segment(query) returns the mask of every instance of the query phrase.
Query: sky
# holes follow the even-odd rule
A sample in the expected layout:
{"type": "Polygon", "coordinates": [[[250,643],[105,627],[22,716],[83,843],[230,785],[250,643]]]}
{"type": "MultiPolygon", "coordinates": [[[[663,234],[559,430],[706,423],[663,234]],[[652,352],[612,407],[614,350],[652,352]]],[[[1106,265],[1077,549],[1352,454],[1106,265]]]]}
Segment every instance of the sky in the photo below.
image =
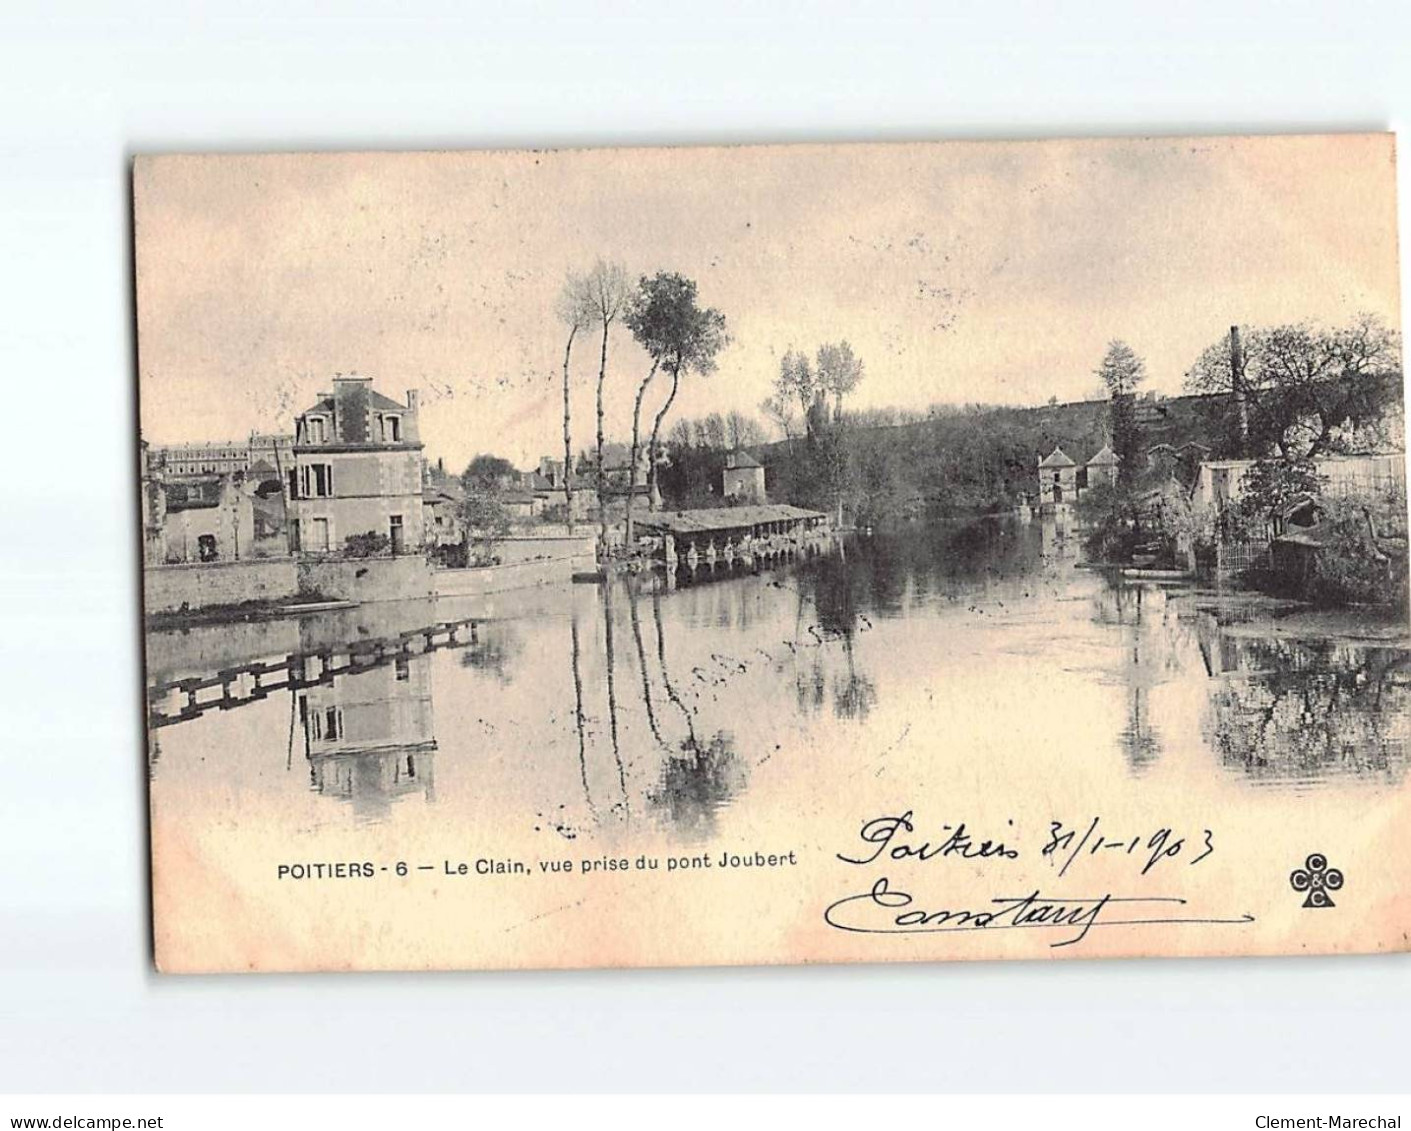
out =
{"type": "MultiPolygon", "coordinates": [[[[1110,339],[1125,339],[1147,362],[1150,390],[1174,394],[1198,353],[1235,323],[1344,322],[1363,310],[1398,325],[1394,142],[1390,134],[1287,137],[379,154],[169,156],[137,159],[134,183],[142,436],[154,443],[241,438],[253,431],[291,431],[293,415],[312,404],[337,372],[360,372],[396,399],[418,388],[426,456],[457,470],[480,451],[505,456],[523,468],[562,450],[562,364],[566,334],[553,313],[565,276],[607,258],[637,276],[667,269],[697,280],[701,302],[724,313],[731,338],[712,376],[685,379],[671,418],[734,410],[757,413],[786,351],[847,339],[866,366],[852,406],[920,409],[936,403],[1033,404],[1098,396],[1095,371],[1110,339]]],[[[625,329],[612,331],[605,394],[608,438],[629,436],[633,396],[650,363],[625,329]]],[[[574,448],[592,444],[599,341],[579,338],[573,359],[574,448]]],[[[658,378],[647,394],[647,412],[664,400],[668,383],[658,378]]]]}

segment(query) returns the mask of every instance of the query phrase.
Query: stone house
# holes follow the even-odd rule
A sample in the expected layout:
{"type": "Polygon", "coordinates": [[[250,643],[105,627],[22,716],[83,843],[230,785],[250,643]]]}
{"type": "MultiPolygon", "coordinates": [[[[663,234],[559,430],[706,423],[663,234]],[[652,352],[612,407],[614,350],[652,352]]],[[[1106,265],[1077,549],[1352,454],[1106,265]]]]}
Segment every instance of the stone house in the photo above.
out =
{"type": "Polygon", "coordinates": [[[385,536],[392,554],[419,553],[426,541],[421,441],[419,435],[417,393],[410,389],[405,404],[387,397],[371,388],[371,379],[354,374],[335,376],[332,389],[297,417],[288,487],[290,503],[290,541],[297,553],[320,554],[341,551],[350,537],[367,534],[385,536]]]}
{"type": "Polygon", "coordinates": [[[252,482],[240,471],[232,474],[164,481],[161,485],[161,525],[150,553],[164,564],[225,562],[268,556],[270,551],[257,535],[252,482]]]}
{"type": "Polygon", "coordinates": [[[724,468],[722,493],[724,498],[748,503],[762,503],[766,502],[765,469],[748,451],[738,450],[727,454],[724,468]]]}

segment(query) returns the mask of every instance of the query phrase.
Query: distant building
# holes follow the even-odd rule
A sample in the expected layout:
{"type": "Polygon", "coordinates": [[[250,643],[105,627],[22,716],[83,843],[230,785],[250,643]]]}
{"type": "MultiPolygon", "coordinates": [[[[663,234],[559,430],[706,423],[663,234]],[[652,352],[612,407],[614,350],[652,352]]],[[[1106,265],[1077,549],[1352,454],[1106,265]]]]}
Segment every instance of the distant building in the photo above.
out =
{"type": "MultiPolygon", "coordinates": [[[[1372,495],[1404,491],[1404,455],[1400,453],[1370,455],[1331,455],[1314,458],[1313,463],[1318,474],[1324,480],[1323,493],[1327,497],[1354,494],[1372,495]]],[[[1243,496],[1246,476],[1257,461],[1248,459],[1232,460],[1206,460],[1201,462],[1191,489],[1191,504],[1196,513],[1216,514],[1237,503],[1243,496]]]]}
{"type": "Polygon", "coordinates": [[[764,467],[746,451],[738,450],[727,453],[723,476],[723,498],[752,503],[764,503],[766,499],[764,467]]]}
{"type": "Polygon", "coordinates": [[[1086,464],[1086,488],[1100,485],[1115,486],[1117,481],[1120,459],[1113,451],[1106,443],[1086,464]]]}
{"type": "Polygon", "coordinates": [[[496,497],[499,503],[512,518],[523,519],[536,517],[543,511],[544,499],[533,491],[512,489],[500,492],[496,497]]]}
{"type": "Polygon", "coordinates": [[[154,446],[151,450],[152,458],[161,463],[168,478],[227,474],[248,471],[253,465],[262,462],[272,467],[289,467],[292,463],[293,436],[254,433],[246,440],[218,441],[154,446]]]}
{"type": "Polygon", "coordinates": [[[256,531],[253,484],[241,471],[219,476],[195,477],[163,482],[160,487],[162,521],[149,554],[166,564],[227,562],[270,555],[256,531]]]}
{"type": "Polygon", "coordinates": [[[1115,454],[1109,445],[1105,444],[1081,467],[1058,446],[1038,463],[1039,504],[1066,505],[1076,502],[1083,492],[1096,485],[1116,485],[1121,458],[1115,454]]]}
{"type": "Polygon", "coordinates": [[[1065,504],[1077,499],[1077,464],[1058,446],[1039,462],[1040,502],[1045,503],[1065,504]]]}
{"type": "Polygon", "coordinates": [[[460,545],[464,531],[461,519],[461,504],[464,498],[464,492],[455,480],[448,480],[444,483],[429,485],[423,489],[423,520],[426,544],[438,546],[460,545]]]}
{"type": "Polygon", "coordinates": [[[409,390],[405,405],[373,390],[370,377],[339,375],[333,379],[333,389],[297,417],[292,453],[293,465],[286,474],[291,511],[291,542],[302,553],[323,553],[340,550],[349,537],[365,534],[385,535],[394,554],[419,552],[426,542],[417,392],[409,390]]]}
{"type": "MultiPolygon", "coordinates": [[[[540,501],[539,514],[560,508],[566,513],[568,492],[565,487],[562,462],[546,458],[540,461],[539,471],[525,473],[521,479],[521,489],[533,493],[540,501]]],[[[585,520],[597,507],[597,494],[593,478],[584,474],[574,474],[571,481],[572,489],[572,519],[585,520]]]]}

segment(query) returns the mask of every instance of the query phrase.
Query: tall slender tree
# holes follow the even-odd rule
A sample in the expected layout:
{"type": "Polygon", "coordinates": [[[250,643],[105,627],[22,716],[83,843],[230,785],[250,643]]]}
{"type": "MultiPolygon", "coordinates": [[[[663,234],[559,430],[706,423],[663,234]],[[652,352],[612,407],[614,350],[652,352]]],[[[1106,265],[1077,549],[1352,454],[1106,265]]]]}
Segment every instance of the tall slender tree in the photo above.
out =
{"type": "Polygon", "coordinates": [[[607,539],[606,478],[604,462],[604,388],[606,377],[610,332],[627,311],[633,292],[628,274],[623,267],[599,258],[586,277],[587,291],[594,324],[601,329],[600,363],[596,391],[597,426],[596,441],[596,472],[601,546],[605,548],[607,539]]]}
{"type": "Polygon", "coordinates": [[[556,310],[557,318],[567,329],[562,374],[564,463],[563,477],[568,531],[572,535],[574,520],[573,489],[573,451],[571,427],[570,368],[573,346],[578,335],[594,323],[594,314],[587,277],[570,271],[558,295],[556,310]]]}
{"type": "MultiPolygon", "coordinates": [[[[629,323],[635,338],[657,367],[671,377],[670,392],[654,417],[648,449],[648,480],[651,510],[656,508],[660,428],[675,400],[682,376],[693,372],[703,375],[714,372],[716,355],[729,342],[724,315],[714,308],[701,308],[698,303],[696,282],[676,273],[658,272],[655,276],[641,278],[629,323]]],[[[636,462],[634,450],[627,503],[627,525],[630,533],[636,481],[636,462]]],[[[634,423],[634,449],[641,441],[634,423]]]]}
{"type": "Polygon", "coordinates": [[[1128,344],[1120,340],[1112,340],[1096,372],[1109,394],[1108,421],[1112,448],[1119,460],[1118,477],[1121,483],[1128,484],[1137,472],[1141,445],[1141,430],[1137,420],[1135,399],[1136,391],[1147,375],[1144,361],[1128,344]]]}

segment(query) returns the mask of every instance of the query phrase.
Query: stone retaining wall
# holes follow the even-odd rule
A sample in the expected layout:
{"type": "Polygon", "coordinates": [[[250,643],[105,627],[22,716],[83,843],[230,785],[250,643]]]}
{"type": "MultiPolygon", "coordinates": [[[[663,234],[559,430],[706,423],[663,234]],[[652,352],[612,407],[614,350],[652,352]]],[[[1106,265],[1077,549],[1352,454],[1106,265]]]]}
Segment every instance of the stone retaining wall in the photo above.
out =
{"type": "Polygon", "coordinates": [[[293,597],[300,591],[298,571],[294,560],[285,558],[167,565],[147,565],[144,570],[144,593],[145,613],[151,614],[254,601],[276,601],[293,597]]]}

